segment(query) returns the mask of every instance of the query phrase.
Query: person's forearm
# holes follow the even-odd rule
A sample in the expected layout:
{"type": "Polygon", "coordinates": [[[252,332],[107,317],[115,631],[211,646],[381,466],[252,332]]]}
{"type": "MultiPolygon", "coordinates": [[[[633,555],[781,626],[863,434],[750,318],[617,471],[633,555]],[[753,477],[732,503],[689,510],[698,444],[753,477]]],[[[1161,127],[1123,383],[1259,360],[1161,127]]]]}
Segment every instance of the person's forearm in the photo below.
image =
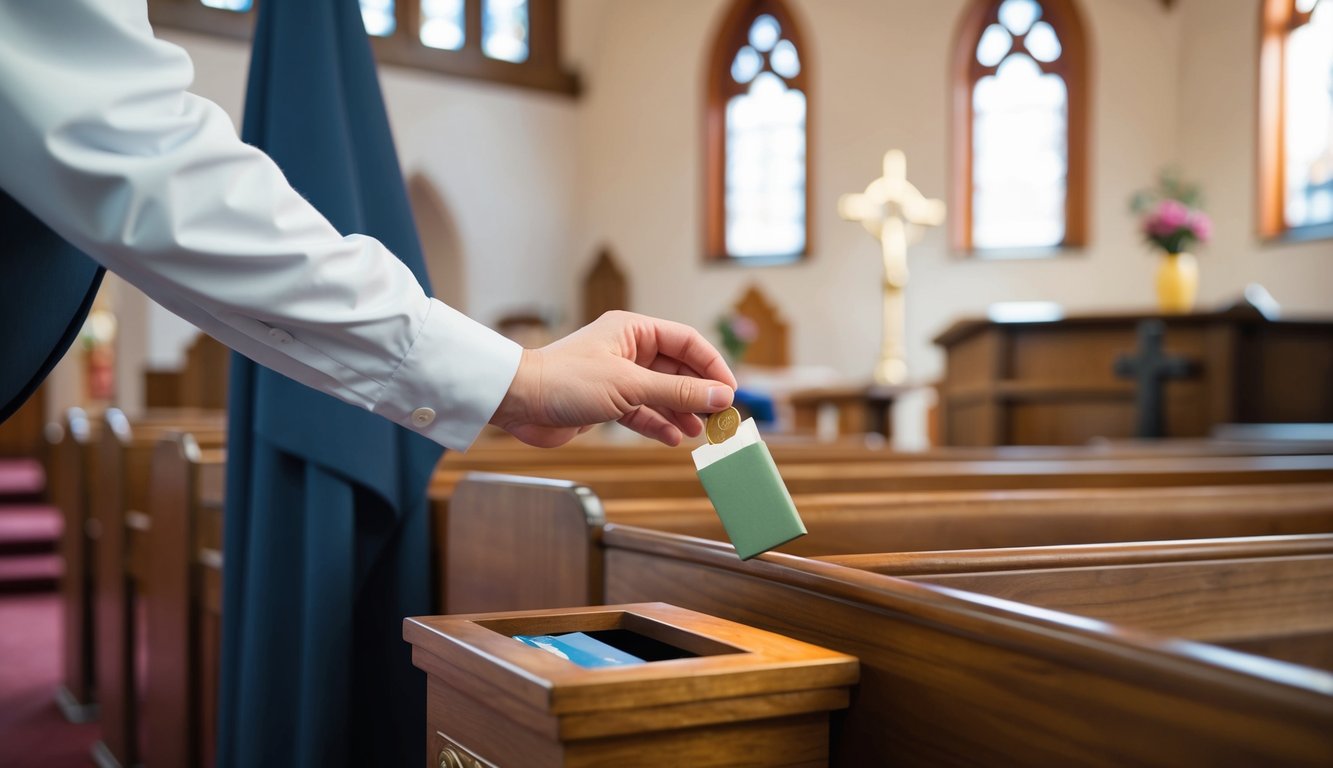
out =
{"type": "Polygon", "coordinates": [[[153,39],[143,4],[98,0],[45,0],[0,4],[0,130],[8,145],[0,155],[0,185],[61,235],[168,308],[255,361],[348,402],[372,410],[456,449],[469,445],[505,394],[519,362],[519,347],[426,296],[409,270],[372,238],[341,235],[291,187],[268,157],[239,141],[227,116],[215,105],[185,91],[194,76],[187,55],[177,47],[153,39]]]}

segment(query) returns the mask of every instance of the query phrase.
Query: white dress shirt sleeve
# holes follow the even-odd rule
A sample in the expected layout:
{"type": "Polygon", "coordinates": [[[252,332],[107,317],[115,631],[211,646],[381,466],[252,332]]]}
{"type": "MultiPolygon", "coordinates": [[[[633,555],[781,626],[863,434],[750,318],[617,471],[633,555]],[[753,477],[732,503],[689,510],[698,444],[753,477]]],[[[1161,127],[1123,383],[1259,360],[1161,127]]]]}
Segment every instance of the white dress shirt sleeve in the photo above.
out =
{"type": "Polygon", "coordinates": [[[450,448],[466,450],[492,415],[511,384],[521,353],[519,346],[424,294],[410,271],[372,237],[342,236],[288,184],[270,158],[239,140],[229,119],[217,105],[187,92],[193,80],[193,66],[184,50],[153,37],[143,0],[7,0],[0,7],[0,186],[60,235],[200,329],[264,366],[415,430],[450,448]]]}

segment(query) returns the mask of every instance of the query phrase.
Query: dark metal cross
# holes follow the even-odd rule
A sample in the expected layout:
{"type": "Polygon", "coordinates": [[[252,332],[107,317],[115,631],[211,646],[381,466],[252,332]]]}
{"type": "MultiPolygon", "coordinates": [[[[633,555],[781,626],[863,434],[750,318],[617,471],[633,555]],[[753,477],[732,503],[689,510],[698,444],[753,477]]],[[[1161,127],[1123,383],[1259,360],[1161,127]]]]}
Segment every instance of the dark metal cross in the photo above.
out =
{"type": "Polygon", "coordinates": [[[1156,319],[1139,322],[1137,329],[1138,345],[1137,356],[1124,355],[1115,360],[1114,370],[1116,377],[1136,379],[1137,438],[1159,438],[1165,436],[1163,409],[1163,380],[1184,378],[1192,374],[1193,368],[1191,361],[1185,358],[1166,356],[1163,351],[1164,323],[1156,319]]]}

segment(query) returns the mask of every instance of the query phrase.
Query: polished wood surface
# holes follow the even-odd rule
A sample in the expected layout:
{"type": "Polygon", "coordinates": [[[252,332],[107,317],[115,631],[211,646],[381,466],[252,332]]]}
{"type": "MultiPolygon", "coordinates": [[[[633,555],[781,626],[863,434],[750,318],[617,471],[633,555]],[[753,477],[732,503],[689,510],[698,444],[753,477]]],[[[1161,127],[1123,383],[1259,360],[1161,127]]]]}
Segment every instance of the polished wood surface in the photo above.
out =
{"type": "Polygon", "coordinates": [[[867,386],[810,388],[793,392],[787,397],[792,409],[792,431],[799,434],[818,435],[824,430],[822,413],[827,409],[835,415],[836,435],[874,434],[888,438],[892,436],[892,406],[895,399],[911,388],[882,385],[867,386]]]}
{"type": "Polygon", "coordinates": [[[169,409],[199,409],[220,411],[226,407],[231,350],[208,335],[200,333],[186,350],[184,366],[178,370],[151,370],[145,372],[145,402],[151,412],[169,409]]]}
{"type": "Polygon", "coordinates": [[[405,620],[403,637],[413,645],[413,661],[429,676],[428,734],[439,733],[496,765],[556,766],[633,764],[647,766],[704,765],[708,766],[817,764],[827,757],[827,711],[848,706],[847,687],[858,680],[856,659],[768,632],[659,603],[645,604],[432,617],[405,620]],[[621,629],[683,650],[687,657],[613,668],[588,669],[513,640],[515,634],[536,635],[621,629]]]}
{"type": "MultiPolygon", "coordinates": [[[[1139,487],[844,493],[840,482],[828,481],[826,493],[796,497],[812,533],[794,544],[809,543],[807,554],[898,552],[915,542],[921,548],[1063,544],[1131,534],[1147,539],[1333,531],[1333,482],[1222,487],[1139,487]]],[[[125,517],[136,522],[124,526],[127,601],[147,607],[148,684],[142,703],[129,700],[121,720],[143,716],[144,723],[187,723],[174,733],[148,733],[138,759],[148,766],[174,764],[158,754],[203,755],[188,764],[205,764],[213,749],[212,700],[216,693],[221,587],[222,454],[206,447],[196,461],[181,461],[182,447],[163,448],[159,441],[181,425],[179,415],[135,428],[131,439],[177,453],[178,480],[153,480],[125,517]],[[186,513],[178,503],[168,525],[161,492],[189,499],[186,513]],[[163,566],[188,575],[173,584],[163,580],[163,566]],[[182,496],[180,482],[195,484],[182,496]]],[[[487,520],[453,515],[447,506],[434,534],[443,581],[440,589],[449,610],[491,610],[512,597],[526,607],[585,604],[606,600],[602,517],[720,538],[716,517],[705,499],[634,499],[601,501],[586,490],[567,498],[504,494],[487,520]],[[513,581],[491,576],[507,569],[521,575],[513,581]]],[[[953,458],[869,460],[848,476],[934,467],[955,471],[1022,464],[1019,476],[1035,476],[1052,466],[1083,477],[1112,472],[1112,466],[1132,475],[1150,464],[1165,466],[1168,474],[1224,467],[1235,473],[1276,471],[1279,480],[1296,466],[1319,467],[1325,455],[1279,457],[1277,462],[1243,456],[1193,455],[1183,442],[1129,448],[1131,459],[1106,459],[1079,448],[1059,459],[1061,448],[1018,449],[1007,454],[1014,460],[960,461],[953,458]]],[[[1249,632],[1222,639],[1229,647],[1317,665],[1330,635],[1314,625],[1276,635],[1249,632]]],[[[1141,562],[1200,563],[1197,579],[1208,580],[1207,562],[1261,557],[1271,561],[1319,554],[1321,545],[1309,539],[1304,550],[1215,549],[1209,557],[1165,553],[1141,562]]],[[[838,461],[785,466],[785,472],[840,475],[838,461]]],[[[664,456],[675,462],[686,459],[678,449],[647,450],[649,469],[664,456]]],[[[628,461],[596,472],[625,474],[641,471],[628,461]]],[[[477,464],[508,461],[505,449],[497,449],[477,464]]],[[[1261,600],[1262,581],[1250,579],[1252,600],[1261,600]]],[[[1288,583],[1314,585],[1319,580],[1296,575],[1288,583]]],[[[475,506],[462,487],[463,509],[475,506]]],[[[636,742],[624,741],[617,749],[627,750],[636,742]]],[[[136,642],[132,623],[127,644],[136,642]]],[[[1265,539],[1264,547],[1285,546],[1265,539]]]]}
{"type": "Polygon", "coordinates": [[[589,533],[602,523],[595,498],[586,490],[567,493],[528,492],[524,486],[512,486],[498,489],[482,483],[465,483],[456,490],[450,509],[460,504],[465,514],[435,515],[436,557],[443,583],[436,590],[444,599],[442,609],[455,613],[587,605],[599,601],[588,597],[601,592],[601,558],[589,533]],[[495,518],[473,509],[497,512],[495,518]],[[504,578],[490,578],[496,574],[504,574],[504,578]]]}
{"type": "MultiPolygon", "coordinates": [[[[1142,541],[1333,532],[1333,484],[1284,486],[1088,489],[861,494],[831,494],[793,497],[810,533],[779,548],[784,553],[812,556],[1067,545],[1080,543],[1142,541]]],[[[607,521],[725,542],[725,533],[709,500],[651,499],[604,501],[575,483],[478,474],[463,483],[447,511],[448,536],[439,542],[447,564],[439,590],[447,597],[442,609],[452,612],[567,606],[601,602],[602,527],[607,521]],[[504,546],[482,552],[478,542],[501,541],[504,546]]],[[[869,558],[893,558],[891,554],[869,554],[869,558]]]]}
{"type": "MultiPolygon", "coordinates": [[[[1229,438],[1101,441],[1075,446],[942,447],[919,451],[896,451],[881,435],[846,433],[832,441],[812,440],[809,435],[767,434],[764,439],[776,462],[783,465],[795,463],[808,464],[915,461],[1011,461],[1302,455],[1333,455],[1333,436],[1312,427],[1292,435],[1290,431],[1268,430],[1255,434],[1252,429],[1228,430],[1229,438]]],[[[440,465],[442,469],[471,469],[494,472],[579,466],[583,467],[691,463],[689,453],[703,442],[695,439],[673,448],[644,438],[627,442],[592,440],[590,435],[553,450],[529,446],[507,436],[474,444],[467,452],[447,452],[440,465]]]]}
{"type": "Polygon", "coordinates": [[[1297,556],[1238,559],[1179,563],[1169,562],[1034,569],[988,573],[936,574],[912,579],[1089,617],[1158,634],[1220,644],[1286,636],[1333,632],[1333,556],[1324,553],[1297,556]]]}
{"type": "Polygon", "coordinates": [[[153,447],[149,507],[152,524],[152,538],[147,577],[139,593],[145,605],[147,662],[141,711],[152,728],[146,729],[142,758],[145,766],[211,766],[215,744],[213,718],[215,714],[216,674],[220,660],[216,653],[216,638],[207,636],[212,629],[204,606],[203,541],[201,501],[204,486],[220,487],[224,481],[225,453],[218,448],[206,449],[188,431],[166,435],[153,447]]]}
{"type": "Polygon", "coordinates": [[[193,425],[196,439],[213,444],[225,440],[220,412],[170,412],[149,415],[133,423],[115,408],[104,413],[101,433],[92,464],[95,492],[90,509],[97,534],[94,553],[96,642],[94,651],[102,737],[101,747],[123,765],[135,764],[141,751],[135,658],[142,638],[140,594],[147,576],[152,520],[148,513],[149,477],[152,450],[158,438],[193,425]]]}
{"type": "Polygon", "coordinates": [[[76,722],[86,721],[96,715],[95,698],[93,595],[94,562],[90,510],[90,498],[93,490],[89,483],[92,455],[100,426],[81,409],[68,410],[47,434],[50,444],[48,448],[48,485],[50,502],[60,510],[62,521],[60,552],[63,566],[60,587],[63,629],[61,646],[62,686],[58,699],[67,717],[76,722]]]}
{"type": "Polygon", "coordinates": [[[951,575],[1051,568],[1085,568],[1264,557],[1285,557],[1333,554],[1333,534],[1298,535],[1127,542],[1029,547],[1007,547],[930,551],[811,556],[817,560],[902,578],[928,578],[937,574],[951,575]]]}
{"type": "Polygon", "coordinates": [[[0,423],[0,457],[40,458],[43,454],[45,446],[43,435],[43,430],[46,423],[45,409],[46,405],[46,387],[39,387],[25,403],[7,419],[0,423]]]}
{"type": "Polygon", "coordinates": [[[724,545],[610,524],[605,531],[607,601],[660,599],[856,655],[863,667],[852,708],[834,723],[833,766],[977,764],[1178,765],[1182,764],[1327,765],[1333,758],[1333,676],[1207,645],[1159,637],[1056,612],[775,553],[742,563],[724,545]]]}
{"type": "Polygon", "coordinates": [[[615,310],[630,310],[628,281],[624,272],[617,263],[609,248],[601,248],[593,265],[584,278],[582,285],[582,304],[583,308],[582,321],[584,325],[591,323],[607,312],[615,310]]]}
{"type": "MultiPolygon", "coordinates": [[[[1276,456],[1272,457],[1184,457],[1172,459],[1064,460],[1016,462],[994,461],[941,461],[864,463],[815,465],[778,465],[791,494],[984,489],[1147,487],[1333,482],[1333,456],[1276,456]]],[[[544,468],[526,472],[520,467],[511,473],[558,477],[586,484],[602,499],[658,497],[685,498],[703,496],[703,490],[691,463],[648,467],[575,468],[556,474],[544,468]]],[[[466,474],[453,470],[438,471],[432,481],[432,494],[443,499],[466,474]]]]}
{"type": "Polygon", "coordinates": [[[1166,316],[1122,314],[1075,316],[1044,323],[997,323],[986,320],[961,320],[934,340],[946,350],[946,374],[939,390],[943,440],[948,445],[1078,444],[1095,437],[1120,438],[1132,436],[1135,422],[1133,383],[1114,377],[1115,359],[1135,349],[1135,327],[1146,318],[1164,322],[1166,353],[1192,361],[1198,375],[1164,384],[1167,437],[1200,437],[1222,423],[1333,422],[1333,323],[1326,320],[1267,320],[1257,313],[1240,311],[1166,316]]]}
{"type": "Polygon", "coordinates": [[[745,317],[754,323],[756,331],[754,340],[748,344],[739,362],[755,366],[781,368],[790,365],[789,328],[775,303],[768,299],[757,285],[751,285],[733,308],[734,314],[745,317]]]}

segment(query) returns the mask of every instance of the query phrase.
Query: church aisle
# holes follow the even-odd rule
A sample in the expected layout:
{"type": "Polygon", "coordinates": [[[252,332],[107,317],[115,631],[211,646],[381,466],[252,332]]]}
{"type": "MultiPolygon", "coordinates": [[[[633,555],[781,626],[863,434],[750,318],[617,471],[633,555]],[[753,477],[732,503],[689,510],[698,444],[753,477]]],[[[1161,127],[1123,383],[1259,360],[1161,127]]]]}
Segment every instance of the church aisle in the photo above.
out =
{"type": "Polygon", "coordinates": [[[0,765],[9,768],[73,768],[91,765],[90,748],[99,735],[97,724],[74,725],[65,720],[54,700],[60,682],[61,610],[58,584],[62,568],[57,548],[62,525],[58,510],[40,502],[45,481],[41,466],[33,460],[0,460],[0,765]]]}
{"type": "Polygon", "coordinates": [[[81,768],[92,764],[89,751],[99,735],[97,723],[74,725],[65,720],[54,701],[59,681],[60,613],[59,596],[54,591],[30,594],[0,594],[0,664],[0,765],[9,768],[81,768]]]}

